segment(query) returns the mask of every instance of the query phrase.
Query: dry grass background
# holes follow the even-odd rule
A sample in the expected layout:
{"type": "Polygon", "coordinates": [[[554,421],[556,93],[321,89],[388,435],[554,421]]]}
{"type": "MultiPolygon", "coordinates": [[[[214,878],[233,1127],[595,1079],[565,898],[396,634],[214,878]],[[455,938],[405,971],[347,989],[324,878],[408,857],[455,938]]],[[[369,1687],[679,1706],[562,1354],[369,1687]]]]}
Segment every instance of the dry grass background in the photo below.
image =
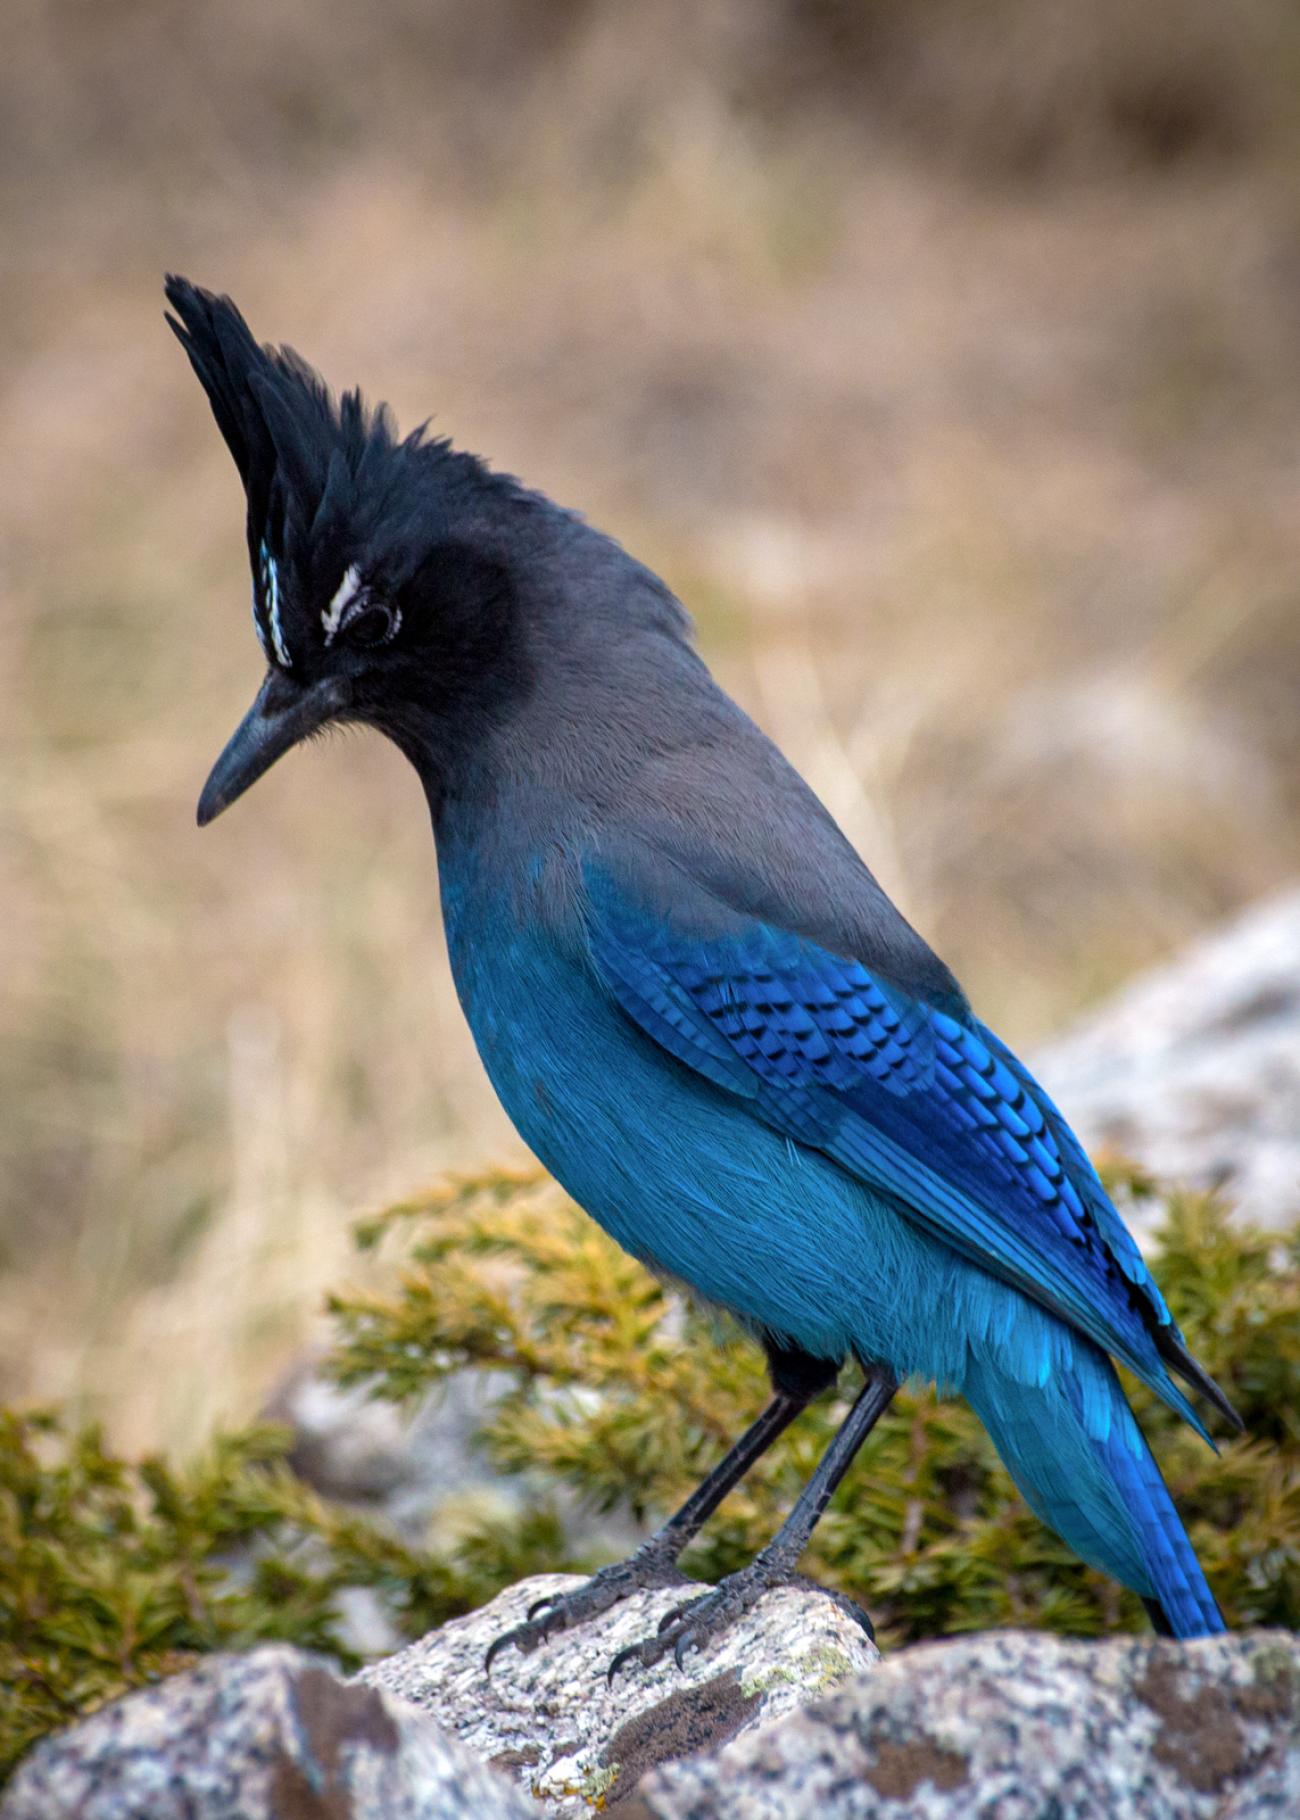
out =
{"type": "Polygon", "coordinates": [[[207,834],[192,825],[197,788],[257,681],[237,478],[160,313],[164,266],[235,294],[260,336],[293,341],[338,384],[357,381],[591,514],[662,571],[696,612],[709,658],[825,794],[874,866],[1011,1038],[1028,1041],[1210,920],[1295,872],[1300,853],[1300,27],[1286,0],[1146,6],[1054,0],[815,0],[480,1],[230,0],[218,9],[168,0],[7,0],[0,128],[0,1398],[70,1398],[130,1445],[188,1441],[216,1418],[249,1413],[348,1265],[347,1214],[445,1165],[512,1149],[461,1024],[438,939],[434,859],[416,782],[378,741],[348,740],[295,756],[207,834]]]}

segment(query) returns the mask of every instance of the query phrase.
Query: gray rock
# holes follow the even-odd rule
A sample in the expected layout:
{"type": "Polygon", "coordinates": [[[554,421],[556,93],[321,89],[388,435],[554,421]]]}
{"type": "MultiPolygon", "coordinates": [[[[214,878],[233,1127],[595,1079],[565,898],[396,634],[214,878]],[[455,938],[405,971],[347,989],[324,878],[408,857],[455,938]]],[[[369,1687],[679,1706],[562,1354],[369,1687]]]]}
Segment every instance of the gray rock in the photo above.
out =
{"type": "Polygon", "coordinates": [[[326,1349],[319,1346],[300,1355],[286,1371],[263,1407],[266,1419],[286,1424],[294,1432],[290,1463],[301,1478],[327,1496],[362,1505],[380,1505],[399,1532],[414,1542],[424,1537],[431,1514],[452,1490],[464,1497],[483,1492],[503,1510],[512,1509],[526,1494],[516,1485],[491,1470],[475,1443],[477,1432],[487,1418],[505,1380],[497,1374],[458,1372],[410,1411],[372,1395],[367,1386],[342,1387],[322,1372],[326,1349]]]}
{"type": "Polygon", "coordinates": [[[517,1820],[567,1820],[606,1808],[627,1820],[1099,1820],[1290,1820],[1300,1813],[1300,1637],[1263,1631],[1185,1643],[1127,1636],[1093,1644],[1011,1631],[914,1647],[885,1663],[845,1611],[805,1586],[770,1594],[707,1655],[604,1681],[610,1654],[649,1632],[680,1592],[643,1594],[526,1658],[508,1652],[484,1675],[486,1645],[539,1595],[575,1583],[563,1575],[523,1582],[487,1606],[345,1683],[321,1659],[281,1646],[210,1659],[194,1671],[122,1699],[38,1747],[21,1767],[0,1810],[0,1820],[517,1820]]]}
{"type": "Polygon", "coordinates": [[[629,1554],[646,1532],[626,1512],[596,1513],[527,1472],[505,1475],[492,1466],[479,1442],[479,1434],[510,1381],[506,1373],[465,1370],[453,1373],[409,1410],[374,1395],[367,1385],[344,1387],[330,1380],[323,1367],[327,1349],[320,1346],[299,1356],[285,1373],[262,1408],[265,1419],[285,1424],[294,1432],[289,1462],[299,1477],[326,1496],[381,1513],[405,1539],[415,1543],[453,1539],[464,1530],[466,1517],[488,1515],[510,1517],[546,1492],[555,1503],[569,1544],[577,1550],[629,1554]]]}
{"type": "Polygon", "coordinates": [[[912,1648],[827,1699],[769,1728],[729,1744],[716,1754],[660,1767],[649,1775],[620,1814],[630,1820],[864,1820],[1225,1820],[1292,1820],[1300,1811],[1300,1640],[1288,1633],[1254,1633],[1183,1643],[1125,1637],[1093,1644],[1031,1633],[1003,1633],[912,1648]]]}
{"type": "MultiPolygon", "coordinates": [[[[1113,999],[1034,1057],[1035,1070],[1090,1150],[1113,1148],[1168,1181],[1200,1187],[1223,1185],[1244,1217],[1273,1227],[1300,1216],[1300,891],[1292,889],[1251,909],[1120,991],[1113,999]]],[[[1142,1206],[1133,1209],[1135,1225],[1141,1222],[1142,1206]]]]}
{"type": "Polygon", "coordinates": [[[216,1655],[194,1670],[119,1700],[38,1746],[21,1766],[0,1809],[0,1820],[488,1820],[535,1820],[536,1807],[432,1722],[390,1695],[339,1678],[324,1660],[284,1646],[269,1646],[245,1656],[216,1655]]]}
{"type": "Polygon", "coordinates": [[[880,1656],[858,1624],[830,1598],[805,1586],[771,1592],[706,1654],[688,1654],[684,1673],[669,1661],[648,1672],[633,1666],[607,1686],[607,1664],[620,1649],[654,1632],[661,1616],[693,1591],[692,1587],[638,1594],[588,1625],[562,1634],[528,1657],[510,1649],[496,1658],[489,1678],[482,1669],[487,1646],[504,1630],[519,1622],[533,1599],[581,1583],[572,1576],[540,1576],[511,1588],[492,1603],[362,1673],[361,1682],[394,1693],[433,1715],[475,1755],[513,1774],[547,1805],[533,1811],[564,1820],[587,1814],[601,1797],[616,1812],[650,1766],[695,1751],[707,1751],[781,1717],[847,1677],[873,1667],[880,1656]]]}

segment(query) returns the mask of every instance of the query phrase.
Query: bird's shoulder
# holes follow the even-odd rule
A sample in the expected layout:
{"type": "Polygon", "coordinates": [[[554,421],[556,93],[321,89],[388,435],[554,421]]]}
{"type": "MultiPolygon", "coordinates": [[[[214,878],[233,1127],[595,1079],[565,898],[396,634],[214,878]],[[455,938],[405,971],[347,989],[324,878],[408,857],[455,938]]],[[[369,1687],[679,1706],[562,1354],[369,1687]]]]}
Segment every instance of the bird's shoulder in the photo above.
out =
{"type": "Polygon", "coordinates": [[[653,756],[626,782],[616,815],[602,817],[593,833],[593,863],[630,904],[689,936],[762,925],[863,965],[909,994],[964,1010],[965,1000],[955,977],[898,909],[814,791],[772,743],[737,710],[723,737],[706,738],[653,756]]]}

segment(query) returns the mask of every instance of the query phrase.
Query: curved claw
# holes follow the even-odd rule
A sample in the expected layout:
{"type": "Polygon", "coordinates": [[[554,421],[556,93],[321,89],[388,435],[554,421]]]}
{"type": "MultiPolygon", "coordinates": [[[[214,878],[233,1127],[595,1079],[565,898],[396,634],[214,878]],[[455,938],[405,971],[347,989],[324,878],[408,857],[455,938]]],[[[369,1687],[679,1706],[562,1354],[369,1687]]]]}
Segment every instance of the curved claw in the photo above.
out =
{"type": "MultiPolygon", "coordinates": [[[[679,1671],[686,1671],[686,1657],[691,1651],[704,1652],[721,1632],[752,1608],[766,1592],[784,1583],[786,1576],[771,1573],[768,1563],[760,1559],[753,1567],[729,1577],[701,1597],[677,1605],[662,1616],[654,1634],[619,1651],[608,1665],[607,1680],[610,1687],[623,1668],[634,1661],[651,1670],[670,1653],[679,1671]]],[[[847,1607],[865,1627],[871,1622],[851,1601],[847,1607]]],[[[827,1594],[839,1603],[845,1603],[842,1595],[827,1594]]]]}
{"type": "Polygon", "coordinates": [[[561,1606],[536,1622],[527,1621],[502,1633],[489,1646],[484,1659],[484,1673],[489,1675],[496,1656],[512,1644],[519,1649],[520,1653],[526,1655],[550,1640],[552,1634],[567,1627],[567,1621],[561,1606]]]}
{"type": "Polygon", "coordinates": [[[494,1639],[486,1651],[483,1666],[484,1676],[490,1676],[494,1660],[509,1644],[517,1642],[518,1634],[516,1630],[511,1630],[503,1633],[494,1639]]]}
{"type": "Polygon", "coordinates": [[[644,1645],[639,1642],[618,1651],[612,1659],[607,1670],[607,1686],[612,1687],[615,1679],[622,1669],[635,1659],[640,1659],[644,1645]]]}
{"type": "Polygon", "coordinates": [[[526,1621],[530,1623],[543,1611],[548,1607],[553,1607],[557,1602],[557,1595],[547,1593],[531,1603],[526,1612],[526,1621]]]}

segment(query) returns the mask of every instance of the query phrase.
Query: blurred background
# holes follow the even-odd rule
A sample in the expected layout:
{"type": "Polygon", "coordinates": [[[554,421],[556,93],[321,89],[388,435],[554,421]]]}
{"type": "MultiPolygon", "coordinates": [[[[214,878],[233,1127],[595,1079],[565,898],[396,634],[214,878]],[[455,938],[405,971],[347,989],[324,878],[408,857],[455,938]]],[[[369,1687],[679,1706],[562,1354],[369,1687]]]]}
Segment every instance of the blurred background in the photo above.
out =
{"type": "Polygon", "coordinates": [[[517,1154],[456,1010],[438,930],[434,857],[416,779],[377,739],[347,738],[294,755],[203,836],[192,821],[199,785],[258,682],[238,478],[160,310],[164,268],[233,294],[260,337],[293,343],[338,386],[355,382],[588,513],[661,571],[695,613],[709,661],[816,784],[881,877],[1010,1040],[1032,1045],[1133,972],[1300,869],[1300,15],[1290,1],[970,0],[475,0],[224,0],[5,0],[0,147],[0,1400],[65,1399],[131,1448],[192,1442],[215,1420],[251,1415],[318,1319],[322,1290],[352,1274],[348,1217],[453,1165],[517,1154]]]}

